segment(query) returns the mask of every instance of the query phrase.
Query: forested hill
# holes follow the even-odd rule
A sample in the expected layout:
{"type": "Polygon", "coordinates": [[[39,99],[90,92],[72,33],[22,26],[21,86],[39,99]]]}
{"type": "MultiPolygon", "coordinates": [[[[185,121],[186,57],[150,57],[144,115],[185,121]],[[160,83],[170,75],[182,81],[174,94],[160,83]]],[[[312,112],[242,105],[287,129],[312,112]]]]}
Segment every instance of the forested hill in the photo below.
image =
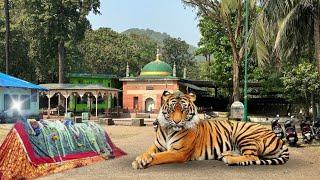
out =
{"type": "MultiPolygon", "coordinates": [[[[167,38],[172,38],[169,34],[165,33],[158,32],[150,29],[142,29],[136,28],[132,28],[122,32],[124,34],[136,34],[146,36],[148,37],[157,43],[157,44],[161,46],[163,45],[163,41],[167,38]]],[[[197,48],[194,46],[189,44],[189,52],[192,54],[194,54],[197,48]]],[[[197,55],[195,59],[203,59],[202,57],[198,56],[197,55]]]]}
{"type": "Polygon", "coordinates": [[[121,33],[126,34],[137,34],[149,37],[151,39],[157,43],[157,44],[162,45],[163,45],[163,43],[164,39],[169,38],[170,38],[170,35],[166,33],[157,32],[153,30],[149,29],[144,29],[132,28],[127,30],[121,33]]]}

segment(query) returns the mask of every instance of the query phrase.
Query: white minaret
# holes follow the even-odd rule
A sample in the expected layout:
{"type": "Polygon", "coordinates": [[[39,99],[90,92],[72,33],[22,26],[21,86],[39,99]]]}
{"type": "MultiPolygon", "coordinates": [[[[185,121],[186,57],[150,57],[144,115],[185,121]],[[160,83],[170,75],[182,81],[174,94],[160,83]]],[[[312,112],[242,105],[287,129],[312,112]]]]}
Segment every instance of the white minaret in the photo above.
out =
{"type": "Polygon", "coordinates": [[[183,78],[186,79],[186,68],[184,68],[183,73],[183,78]]]}
{"type": "Polygon", "coordinates": [[[173,77],[176,77],[176,65],[174,61],[173,70],[173,77]]]}
{"type": "Polygon", "coordinates": [[[129,69],[129,65],[127,61],[126,72],[126,77],[129,77],[129,72],[130,74],[129,69]]]}

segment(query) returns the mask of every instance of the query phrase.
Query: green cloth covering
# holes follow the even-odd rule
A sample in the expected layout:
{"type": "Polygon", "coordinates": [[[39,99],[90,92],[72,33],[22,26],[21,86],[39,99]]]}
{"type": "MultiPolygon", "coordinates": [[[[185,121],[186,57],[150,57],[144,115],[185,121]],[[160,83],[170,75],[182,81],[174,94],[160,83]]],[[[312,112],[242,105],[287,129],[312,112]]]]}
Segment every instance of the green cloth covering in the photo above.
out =
{"type": "Polygon", "coordinates": [[[111,153],[111,148],[107,142],[104,129],[97,124],[92,122],[84,123],[75,123],[77,124],[69,123],[63,123],[59,121],[50,121],[42,120],[37,124],[40,129],[40,134],[36,134],[35,128],[31,126],[29,122],[24,122],[26,130],[29,134],[29,138],[31,142],[33,148],[37,155],[41,157],[63,157],[69,154],[74,154],[83,152],[94,151],[103,156],[109,156],[111,153]]]}

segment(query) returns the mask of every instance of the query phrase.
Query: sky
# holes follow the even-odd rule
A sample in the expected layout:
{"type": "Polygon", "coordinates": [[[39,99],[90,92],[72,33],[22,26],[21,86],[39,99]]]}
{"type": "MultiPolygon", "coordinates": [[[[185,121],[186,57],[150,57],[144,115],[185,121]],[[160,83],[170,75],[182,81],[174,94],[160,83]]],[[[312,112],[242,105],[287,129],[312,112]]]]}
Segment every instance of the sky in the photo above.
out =
{"type": "Polygon", "coordinates": [[[93,29],[97,29],[101,27],[108,27],[118,32],[122,32],[128,29],[133,28],[147,29],[148,28],[160,32],[166,32],[171,36],[177,38],[179,37],[192,45],[196,46],[200,38],[200,34],[197,26],[198,22],[195,11],[189,7],[184,7],[181,0],[100,0],[101,4],[100,9],[101,15],[90,14],[89,19],[92,25],[93,29]]]}

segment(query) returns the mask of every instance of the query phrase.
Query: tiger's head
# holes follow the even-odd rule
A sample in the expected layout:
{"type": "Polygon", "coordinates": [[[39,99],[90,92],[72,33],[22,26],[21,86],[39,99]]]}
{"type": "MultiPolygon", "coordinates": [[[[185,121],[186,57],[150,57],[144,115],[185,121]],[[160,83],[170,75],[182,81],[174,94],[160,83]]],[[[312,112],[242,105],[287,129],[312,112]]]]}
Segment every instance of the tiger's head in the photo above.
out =
{"type": "Polygon", "coordinates": [[[171,93],[167,91],[164,91],[162,98],[163,100],[163,104],[159,112],[158,117],[158,121],[161,127],[169,127],[176,131],[181,131],[179,130],[193,128],[199,121],[199,117],[197,112],[197,108],[194,103],[196,99],[196,95],[192,93],[186,94],[180,93],[182,92],[175,93],[171,93]]]}

